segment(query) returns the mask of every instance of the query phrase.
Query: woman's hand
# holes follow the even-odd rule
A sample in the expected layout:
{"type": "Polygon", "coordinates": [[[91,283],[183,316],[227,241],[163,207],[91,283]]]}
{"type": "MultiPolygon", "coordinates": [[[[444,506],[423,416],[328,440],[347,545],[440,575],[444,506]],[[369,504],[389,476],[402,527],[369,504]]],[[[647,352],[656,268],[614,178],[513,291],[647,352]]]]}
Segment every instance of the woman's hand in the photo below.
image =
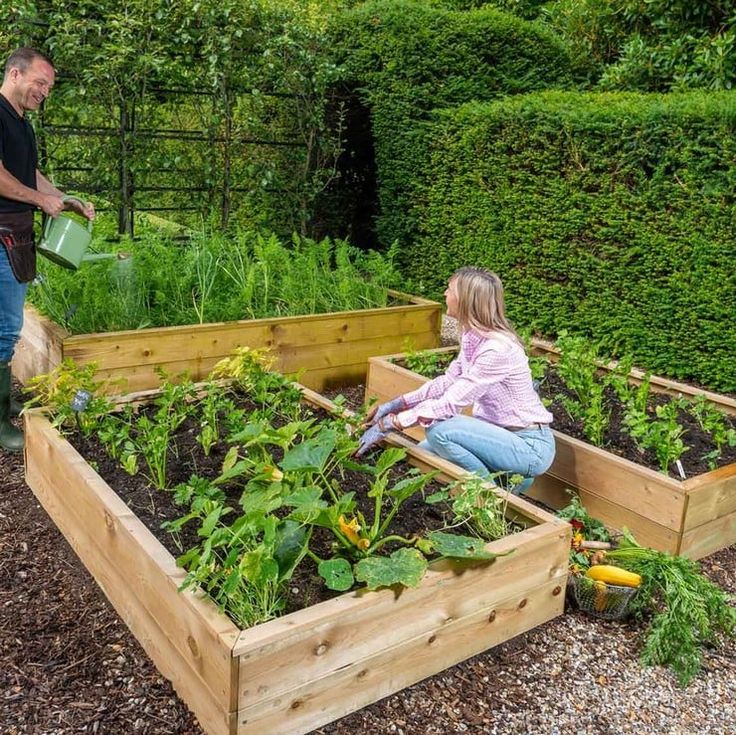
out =
{"type": "Polygon", "coordinates": [[[376,423],[368,428],[359,439],[359,446],[355,454],[356,457],[360,457],[369,449],[382,441],[391,430],[400,430],[400,426],[398,423],[394,414],[390,414],[376,421],[376,423]]]}
{"type": "Polygon", "coordinates": [[[381,404],[375,405],[367,414],[364,426],[368,427],[376,423],[389,414],[394,414],[407,409],[406,403],[402,395],[392,400],[381,404]]]}

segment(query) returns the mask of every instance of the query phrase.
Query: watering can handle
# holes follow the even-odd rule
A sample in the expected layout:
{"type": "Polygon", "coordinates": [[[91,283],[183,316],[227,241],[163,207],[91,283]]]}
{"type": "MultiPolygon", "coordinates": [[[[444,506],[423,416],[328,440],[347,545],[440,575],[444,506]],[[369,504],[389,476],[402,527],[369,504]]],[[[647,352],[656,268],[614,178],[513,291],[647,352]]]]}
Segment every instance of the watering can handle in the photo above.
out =
{"type": "MultiPolygon", "coordinates": [[[[73,196],[66,195],[62,197],[62,202],[75,201],[84,207],[85,202],[77,197],[73,196]]],[[[87,219],[87,228],[88,232],[92,232],[92,220],[87,219]]]]}

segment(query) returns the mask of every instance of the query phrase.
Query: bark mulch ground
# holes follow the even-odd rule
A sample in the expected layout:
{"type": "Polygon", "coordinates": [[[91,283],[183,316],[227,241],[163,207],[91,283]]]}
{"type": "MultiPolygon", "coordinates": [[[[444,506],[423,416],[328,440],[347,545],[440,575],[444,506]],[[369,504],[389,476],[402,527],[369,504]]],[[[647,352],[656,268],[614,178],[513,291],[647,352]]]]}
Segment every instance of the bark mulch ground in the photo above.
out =
{"type": "MultiPolygon", "coordinates": [[[[414,735],[449,733],[555,735],[586,733],[609,735],[625,732],[689,735],[736,733],[736,655],[733,648],[706,650],[702,674],[686,689],[681,689],[667,670],[642,668],[638,662],[642,631],[630,623],[604,623],[570,610],[566,615],[317,731],[323,735],[354,735],[358,733],[394,733],[414,735]]],[[[24,483],[22,456],[0,453],[0,734],[67,735],[78,733],[199,735],[202,731],[193,715],[155,668],[24,483]]],[[[736,546],[703,560],[703,571],[732,593],[736,593],[736,546]]]]}

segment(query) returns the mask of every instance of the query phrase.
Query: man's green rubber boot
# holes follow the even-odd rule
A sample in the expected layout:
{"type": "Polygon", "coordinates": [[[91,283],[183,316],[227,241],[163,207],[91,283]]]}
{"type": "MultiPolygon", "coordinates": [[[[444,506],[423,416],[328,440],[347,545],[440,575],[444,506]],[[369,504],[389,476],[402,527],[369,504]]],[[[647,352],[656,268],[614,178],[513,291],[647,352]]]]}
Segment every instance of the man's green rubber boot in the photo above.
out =
{"type": "Polygon", "coordinates": [[[8,451],[17,452],[23,451],[24,447],[24,434],[19,430],[10,422],[11,406],[11,382],[10,367],[7,362],[0,362],[0,448],[4,449],[8,451]]]}

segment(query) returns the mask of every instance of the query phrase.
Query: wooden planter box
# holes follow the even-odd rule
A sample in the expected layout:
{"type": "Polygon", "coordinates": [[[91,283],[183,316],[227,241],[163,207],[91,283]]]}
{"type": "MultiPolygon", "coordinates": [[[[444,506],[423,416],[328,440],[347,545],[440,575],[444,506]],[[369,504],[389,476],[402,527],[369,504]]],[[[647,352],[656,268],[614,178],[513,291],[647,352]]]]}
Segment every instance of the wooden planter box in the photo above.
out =
{"type": "Polygon", "coordinates": [[[283,373],[299,373],[300,382],[316,390],[357,383],[365,378],[368,357],[403,349],[407,339],[418,348],[436,347],[440,342],[441,306],[436,302],[391,291],[391,295],[406,302],[397,306],[324,314],[157,328],[73,336],[30,306],[26,306],[24,326],[13,362],[14,375],[23,383],[33,376],[49,372],[65,358],[71,358],[79,364],[97,362],[99,377],[124,378],[128,381],[121,392],[133,392],[155,387],[161,382],[155,370],[160,367],[172,375],[187,371],[193,380],[205,379],[217,361],[231,354],[234,348],[245,345],[255,348],[269,348],[276,358],[275,369],[283,373]]]}
{"type": "MultiPolygon", "coordinates": [[[[736,463],[681,481],[674,479],[554,430],[557,450],[555,460],[549,471],[532,485],[529,495],[559,509],[570,502],[565,488],[575,488],[589,513],[614,529],[629,528],[642,545],[698,559],[736,543],[736,463]]],[[[417,388],[428,379],[395,364],[404,354],[370,358],[365,398],[376,398],[382,402],[417,388]]],[[[728,397],[695,389],[684,384],[653,376],[651,380],[652,389],[673,394],[694,395],[703,393],[727,412],[736,414],[736,401],[728,397]]],[[[554,361],[556,351],[548,343],[538,341],[533,345],[537,354],[548,353],[554,361]]],[[[424,435],[423,429],[415,427],[405,432],[419,441],[424,435]]],[[[631,381],[640,381],[644,374],[640,371],[631,371],[631,381]]],[[[437,351],[457,351],[454,346],[437,351]]]]}
{"type": "MultiPolygon", "coordinates": [[[[53,427],[40,409],[26,413],[26,481],[153,661],[195,713],[204,730],[212,735],[300,735],[364,706],[555,617],[563,612],[571,527],[519,498],[509,498],[509,515],[524,524],[525,530],[487,545],[490,551],[516,550],[488,565],[462,567],[445,561],[433,563],[419,588],[352,592],[246,630],[240,630],[211,603],[192,592],[177,592],[185,574],[166,550],[116,494],[53,427]]],[[[422,467],[433,466],[431,454],[409,449],[413,461],[422,467]]],[[[439,462],[444,478],[458,478],[457,467],[439,462]]],[[[326,408],[333,404],[305,389],[307,399],[326,408]]],[[[407,439],[393,434],[394,443],[411,446],[407,439]]]]}

